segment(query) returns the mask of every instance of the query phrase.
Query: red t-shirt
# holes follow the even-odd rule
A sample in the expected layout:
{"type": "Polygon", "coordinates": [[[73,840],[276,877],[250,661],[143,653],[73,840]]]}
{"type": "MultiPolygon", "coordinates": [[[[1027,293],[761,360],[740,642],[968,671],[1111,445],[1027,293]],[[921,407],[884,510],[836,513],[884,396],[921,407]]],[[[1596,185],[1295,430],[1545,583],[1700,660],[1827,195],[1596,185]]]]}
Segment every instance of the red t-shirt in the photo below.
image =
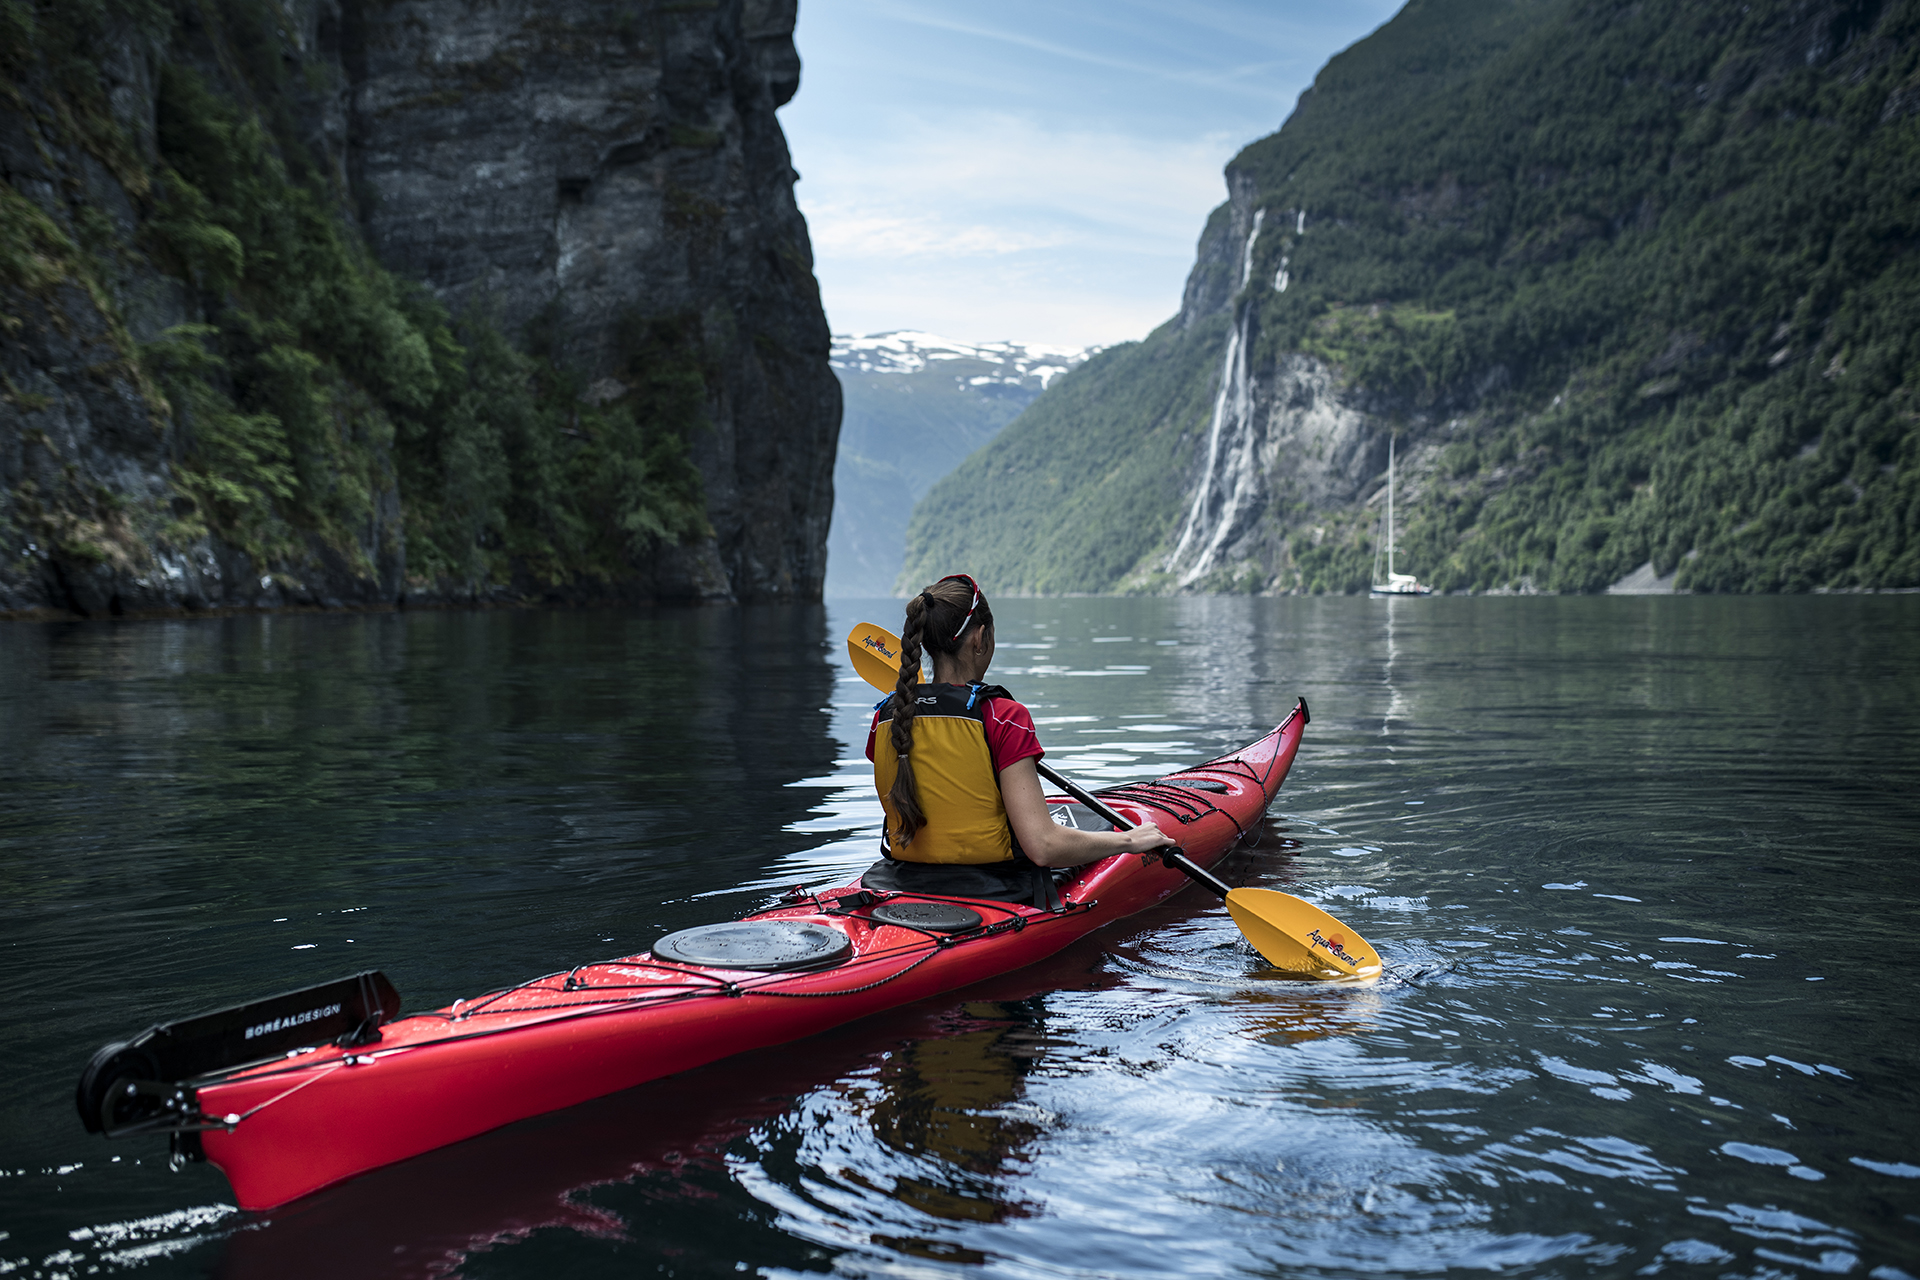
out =
{"type": "MultiPolygon", "coordinates": [[[[991,698],[985,704],[984,729],[996,775],[1020,760],[1044,756],[1031,715],[1025,706],[1010,698],[991,698]]],[[[876,709],[870,726],[865,755],[871,762],[874,758],[875,733],[887,711],[889,698],[876,709]]]]}

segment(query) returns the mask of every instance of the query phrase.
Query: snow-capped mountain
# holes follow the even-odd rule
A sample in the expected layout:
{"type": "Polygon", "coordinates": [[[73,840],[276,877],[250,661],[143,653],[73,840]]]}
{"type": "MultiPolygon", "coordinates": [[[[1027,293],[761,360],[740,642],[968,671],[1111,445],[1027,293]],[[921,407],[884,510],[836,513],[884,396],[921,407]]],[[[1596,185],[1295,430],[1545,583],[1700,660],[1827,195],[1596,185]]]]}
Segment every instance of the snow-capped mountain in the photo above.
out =
{"type": "Polygon", "coordinates": [[[1043,391],[1050,380],[1102,349],[1098,347],[1082,349],[1008,342],[966,344],[921,331],[903,330],[865,336],[834,335],[831,364],[838,371],[866,374],[911,374],[950,365],[953,377],[970,385],[1017,385],[1043,391]],[[993,373],[962,373],[955,361],[993,366],[993,373]]]}
{"type": "Polygon", "coordinates": [[[835,501],[825,592],[835,596],[891,596],[904,559],[905,529],[914,503],[938,480],[996,435],[1055,379],[1100,350],[1009,342],[963,343],[921,331],[902,330],[864,336],[835,335],[831,363],[843,387],[845,406],[835,471],[835,501]]]}

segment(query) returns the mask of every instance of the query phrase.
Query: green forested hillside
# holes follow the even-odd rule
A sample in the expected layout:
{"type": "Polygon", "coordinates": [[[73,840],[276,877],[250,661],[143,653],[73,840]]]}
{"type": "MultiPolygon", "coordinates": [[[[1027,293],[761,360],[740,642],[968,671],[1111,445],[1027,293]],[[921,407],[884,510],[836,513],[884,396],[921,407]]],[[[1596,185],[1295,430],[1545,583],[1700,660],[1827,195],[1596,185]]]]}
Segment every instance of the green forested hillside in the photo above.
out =
{"type": "MultiPolygon", "coordinates": [[[[1410,459],[1400,533],[1406,564],[1442,588],[1597,590],[1648,561],[1686,588],[1740,591],[1920,585],[1920,422],[1913,399],[1920,342],[1920,4],[1698,0],[1670,4],[1414,2],[1378,32],[1329,63],[1284,129],[1244,150],[1228,168],[1234,213],[1267,212],[1244,290],[1238,253],[1203,252],[1195,277],[1229,299],[1203,324],[1190,311],[1155,334],[1062,380],[995,444],[931,494],[914,519],[914,554],[943,564],[966,558],[1000,587],[1057,592],[1147,583],[1195,483],[1226,324],[1243,324],[1256,391],[1286,359],[1309,355],[1337,371],[1343,405],[1367,416],[1382,462],[1389,431],[1410,459]],[[997,532],[1021,521],[1034,546],[997,532]]],[[[1356,502],[1314,505],[1274,496],[1266,509],[1263,547],[1203,584],[1209,588],[1351,590],[1364,586],[1374,551],[1375,517],[1356,502]]]]}

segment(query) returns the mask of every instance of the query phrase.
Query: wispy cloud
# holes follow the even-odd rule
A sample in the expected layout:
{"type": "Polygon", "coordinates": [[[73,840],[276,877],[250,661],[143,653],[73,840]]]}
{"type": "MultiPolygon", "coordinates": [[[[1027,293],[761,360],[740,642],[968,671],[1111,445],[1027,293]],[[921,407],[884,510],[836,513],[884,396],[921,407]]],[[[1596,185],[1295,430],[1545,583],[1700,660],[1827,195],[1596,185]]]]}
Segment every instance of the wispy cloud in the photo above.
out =
{"type": "Polygon", "coordinates": [[[984,39],[1128,75],[1149,76],[1175,83],[1210,88],[1229,88],[1269,100],[1277,96],[1272,86],[1257,79],[1262,70],[1276,65],[1272,60],[1244,66],[1203,69],[1115,56],[1046,39],[1022,31],[959,18],[947,12],[923,11],[899,5],[896,10],[902,21],[937,30],[984,39]]]}
{"type": "Polygon", "coordinates": [[[817,205],[806,207],[817,255],[827,258],[852,257],[880,260],[900,260],[927,257],[994,257],[1059,245],[1061,235],[1043,235],[987,224],[956,225],[937,210],[916,216],[884,214],[856,206],[817,205]]]}
{"type": "Polygon", "coordinates": [[[813,150],[800,189],[803,206],[824,219],[818,235],[840,244],[841,232],[823,222],[846,217],[976,226],[982,213],[994,213],[999,234],[956,238],[952,243],[991,252],[1048,245],[1099,234],[1112,241],[1144,236],[1157,241],[1172,233],[1188,239],[1199,229],[1195,219],[1224,196],[1222,168],[1237,142],[1224,134],[1174,140],[1147,139],[1094,129],[1053,130],[1022,118],[992,112],[959,116],[897,119],[888,136],[813,150]]]}
{"type": "Polygon", "coordinates": [[[1168,142],[1093,131],[1052,131],[1015,117],[976,113],[962,118],[898,120],[886,139],[814,152],[799,189],[836,330],[862,332],[909,325],[978,336],[1082,345],[1138,336],[1175,309],[1193,241],[1208,209],[1225,196],[1220,170],[1235,144],[1225,136],[1168,142]],[[969,328],[998,308],[1008,319],[984,331],[969,328]],[[1066,332],[1031,328],[1043,314],[1055,325],[1076,314],[1066,332]],[[1132,295],[1116,308],[1116,294],[1132,295]]]}
{"type": "Polygon", "coordinates": [[[1079,346],[1138,338],[1175,311],[1205,215],[1225,196],[1222,167],[1240,147],[1277,127],[1326,58],[1388,17],[1396,0],[1048,0],[972,0],[964,7],[928,0],[803,0],[798,38],[805,68],[800,94],[780,115],[802,178],[797,194],[809,221],[828,318],[837,332],[924,328],[973,341],[1001,339],[1079,346]]]}

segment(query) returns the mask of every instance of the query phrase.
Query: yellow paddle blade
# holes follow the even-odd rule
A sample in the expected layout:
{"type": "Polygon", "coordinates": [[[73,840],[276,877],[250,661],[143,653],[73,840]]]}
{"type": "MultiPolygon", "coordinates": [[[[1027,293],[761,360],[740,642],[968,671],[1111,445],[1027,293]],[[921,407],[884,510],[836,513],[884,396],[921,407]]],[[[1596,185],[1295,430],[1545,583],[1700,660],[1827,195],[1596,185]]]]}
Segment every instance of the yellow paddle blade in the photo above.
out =
{"type": "Polygon", "coordinates": [[[862,623],[856,625],[847,636],[848,649],[856,673],[876,689],[890,693],[896,688],[901,658],[901,640],[879,624],[862,623]]]}
{"type": "Polygon", "coordinates": [[[1322,910],[1294,896],[1272,890],[1235,887],[1225,899],[1233,919],[1254,948],[1277,969],[1323,977],[1371,977],[1380,973],[1382,967],[1376,951],[1352,929],[1322,910]]]}

